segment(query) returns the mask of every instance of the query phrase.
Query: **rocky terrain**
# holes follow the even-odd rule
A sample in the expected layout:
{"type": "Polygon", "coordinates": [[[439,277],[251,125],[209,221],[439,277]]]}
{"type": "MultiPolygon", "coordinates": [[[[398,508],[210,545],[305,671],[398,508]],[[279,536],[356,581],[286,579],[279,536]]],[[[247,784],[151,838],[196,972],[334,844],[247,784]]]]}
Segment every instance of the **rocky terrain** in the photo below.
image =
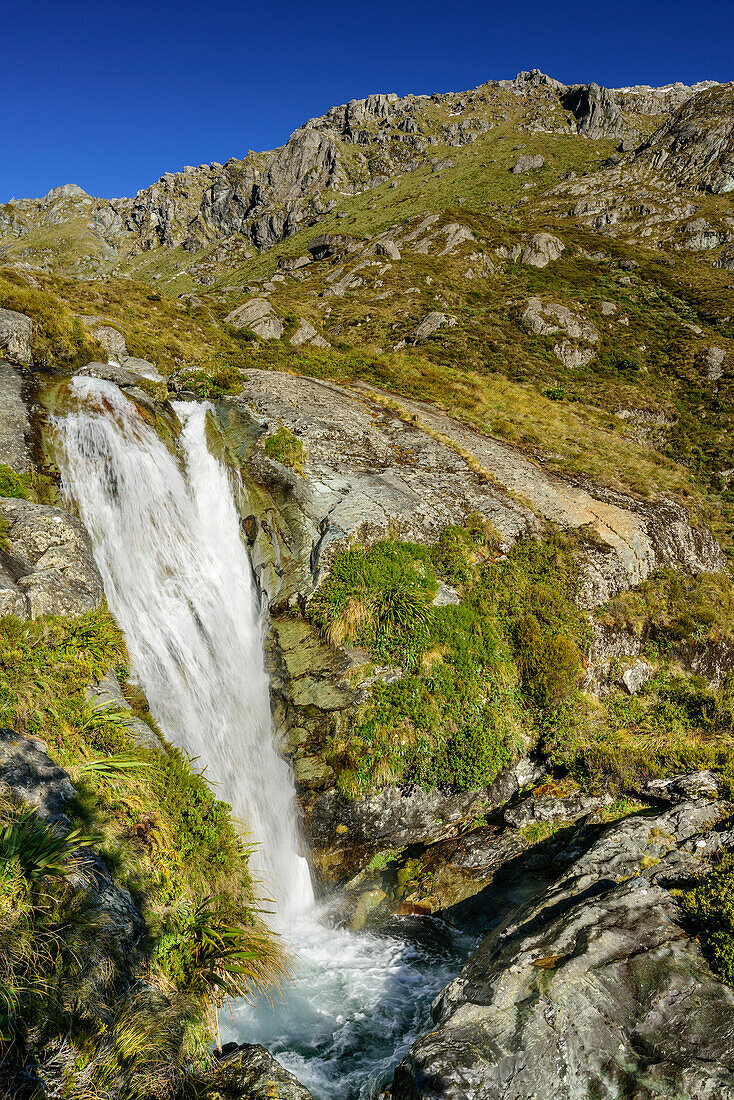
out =
{"type": "MultiPolygon", "coordinates": [[[[306,122],[281,149],[168,173],[133,199],[95,199],[73,184],[0,206],[0,719],[0,819],[5,846],[32,808],[65,859],[51,909],[1,845],[2,866],[14,868],[7,923],[16,944],[51,943],[65,920],[74,958],[95,942],[95,974],[56,954],[29,993],[19,976],[28,957],[0,937],[0,977],[13,992],[0,1023],[9,1095],[85,1096],[117,1072],[115,1091],[143,1079],[153,1096],[306,1097],[307,1091],[259,1046],[237,1047],[200,1061],[217,997],[194,980],[191,915],[224,890],[224,916],[260,936],[246,853],[224,808],[158,733],[108,611],[86,529],[61,494],[53,417],[64,413],[74,373],[111,380],[175,453],[180,429],[172,399],[209,400],[208,446],[232,471],[242,527],[268,618],[267,654],[275,729],[296,781],[306,843],[320,893],[338,895],[354,930],[404,916],[437,917],[485,939],[433,1006],[433,1026],[401,1060],[387,1094],[395,1098],[734,1097],[731,879],[734,489],[734,84],[604,89],[595,84],[566,86],[536,70],[458,94],[368,96],[306,122]],[[115,1046],[133,1016],[149,1029],[126,1079],[115,1046]],[[129,754],[147,765],[124,775],[129,754]],[[50,972],[63,978],[50,1004],[50,972]]],[[[257,938],[278,980],[277,949],[257,938]]]]}

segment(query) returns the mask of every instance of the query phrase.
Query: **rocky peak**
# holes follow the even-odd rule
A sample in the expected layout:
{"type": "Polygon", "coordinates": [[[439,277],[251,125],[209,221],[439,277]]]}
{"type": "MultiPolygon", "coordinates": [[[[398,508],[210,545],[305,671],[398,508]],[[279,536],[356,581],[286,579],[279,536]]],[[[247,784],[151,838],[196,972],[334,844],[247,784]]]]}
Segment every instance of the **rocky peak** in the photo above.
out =
{"type": "Polygon", "coordinates": [[[675,112],[638,150],[635,161],[657,169],[679,186],[690,187],[718,194],[734,191],[734,82],[728,84],[709,86],[684,102],[675,112]]]}

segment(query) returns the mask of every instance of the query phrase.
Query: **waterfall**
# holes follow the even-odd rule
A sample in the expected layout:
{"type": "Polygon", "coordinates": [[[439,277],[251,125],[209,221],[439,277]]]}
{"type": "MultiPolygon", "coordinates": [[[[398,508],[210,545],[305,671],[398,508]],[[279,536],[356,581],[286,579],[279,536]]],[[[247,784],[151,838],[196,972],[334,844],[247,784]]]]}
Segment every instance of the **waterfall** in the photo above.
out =
{"type": "Polygon", "coordinates": [[[110,609],[124,632],[134,672],[166,739],[186,750],[249,831],[257,847],[251,863],[266,897],[272,897],[279,919],[311,906],[313,897],[307,861],[300,855],[294,787],[287,763],[278,755],[274,741],[258,599],[226,469],[206,448],[206,404],[178,403],[175,409],[184,426],[180,441],[185,470],[114,383],[79,377],[71,382],[72,411],[57,423],[62,448],[63,490],[75,503],[90,534],[110,609]]]}
{"type": "Polygon", "coordinates": [[[189,753],[259,846],[250,864],[276,906],[273,922],[286,936],[298,960],[293,982],[279,1002],[240,1003],[222,1023],[223,1038],[264,1044],[310,1088],[316,1100],[367,1100],[379,1095],[396,1062],[429,1022],[429,1004],[467,956],[471,942],[436,921],[429,927],[397,922],[385,935],[355,934],[335,925],[327,911],[316,909],[306,860],[300,855],[294,787],[288,767],[277,753],[271,721],[260,612],[249,559],[242,541],[231,485],[224,467],[207,449],[205,404],[179,403],[181,464],[114,383],[79,377],[71,382],[71,412],[56,421],[65,495],[76,504],[90,534],[109,605],[126,638],[133,671],[166,738],[189,753]]]}

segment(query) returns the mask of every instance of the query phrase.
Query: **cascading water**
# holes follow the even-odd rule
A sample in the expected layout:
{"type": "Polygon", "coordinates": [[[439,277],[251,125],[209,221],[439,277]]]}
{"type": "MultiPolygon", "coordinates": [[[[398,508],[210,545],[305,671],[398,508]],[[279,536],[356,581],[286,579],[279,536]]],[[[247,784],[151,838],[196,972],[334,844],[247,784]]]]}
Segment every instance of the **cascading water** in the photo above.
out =
{"type": "Polygon", "coordinates": [[[180,404],[176,409],[184,425],[181,439],[186,465],[186,477],[170,452],[114,383],[78,378],[72,383],[79,409],[60,421],[66,490],[73,498],[92,538],[110,609],[124,632],[133,666],[164,735],[206,765],[209,775],[258,844],[254,865],[279,914],[306,909],[314,902],[307,863],[299,853],[294,790],[287,764],[277,754],[272,734],[268,681],[264,668],[258,605],[226,470],[207,450],[205,434],[206,405],[180,404]]]}
{"type": "Polygon", "coordinates": [[[460,966],[470,942],[436,923],[419,933],[403,922],[388,935],[357,935],[328,925],[328,916],[315,907],[307,862],[300,853],[294,786],[288,767],[277,752],[273,735],[258,601],[226,468],[209,453],[206,442],[206,404],[178,404],[184,469],[114,383],[80,377],[71,384],[72,411],[58,422],[65,492],[76,503],[91,537],[110,607],[125,635],[133,668],[165,737],[197,759],[258,845],[252,864],[275,908],[273,922],[289,940],[298,962],[293,984],[281,1002],[238,1005],[223,1037],[264,1044],[312,1090],[317,1100],[345,1100],[376,1095],[394,1061],[426,1025],[429,1002],[460,966]]]}

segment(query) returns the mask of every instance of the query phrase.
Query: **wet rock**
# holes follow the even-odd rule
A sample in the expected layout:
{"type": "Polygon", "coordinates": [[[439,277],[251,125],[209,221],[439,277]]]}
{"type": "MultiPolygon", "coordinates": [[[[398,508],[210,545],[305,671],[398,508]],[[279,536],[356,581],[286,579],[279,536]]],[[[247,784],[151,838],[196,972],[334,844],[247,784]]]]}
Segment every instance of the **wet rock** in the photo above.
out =
{"type": "Polygon", "coordinates": [[[32,337],[32,322],[30,318],[23,314],[16,311],[0,308],[0,356],[12,364],[30,365],[32,361],[31,341],[32,337]]]}
{"type": "Polygon", "coordinates": [[[520,787],[538,777],[541,771],[531,760],[524,759],[504,770],[490,787],[471,791],[455,792],[387,787],[371,797],[351,800],[343,798],[335,791],[327,791],[308,804],[306,821],[317,868],[325,881],[344,881],[365,865],[376,853],[387,850],[400,850],[414,844],[431,845],[455,834],[458,826],[502,805],[515,795],[520,787]]]}
{"type": "Polygon", "coordinates": [[[226,1044],[220,1056],[215,1055],[218,1064],[214,1084],[214,1091],[206,1091],[215,1100],[219,1096],[233,1100],[299,1100],[312,1100],[312,1095],[290,1072],[283,1068],[262,1045],[226,1044]]]}
{"type": "Polygon", "coordinates": [[[416,1042],[396,1071],[391,1093],[395,1100],[463,1100],[471,1095],[488,1100],[519,1100],[552,1096],[558,1100],[586,1100],[591,1095],[674,1095],[684,1100],[734,1096],[734,993],[713,977],[697,942],[689,937],[680,900],[669,891],[701,868],[697,837],[706,836],[728,803],[686,802],[658,815],[632,817],[572,842],[565,853],[566,869],[549,886],[518,907],[482,943],[459,976],[445,988],[433,1006],[434,1029],[416,1042]]]}
{"type": "Polygon", "coordinates": [[[520,261],[525,264],[540,268],[546,267],[548,263],[559,258],[566,247],[559,238],[545,232],[541,232],[534,235],[522,253],[520,261]]]}
{"type": "Polygon", "coordinates": [[[545,163],[543,156],[538,154],[520,154],[510,171],[514,174],[523,174],[543,167],[545,163]]]}
{"type": "Polygon", "coordinates": [[[6,525],[7,550],[0,553],[0,607],[5,614],[15,614],[22,618],[35,618],[45,615],[80,615],[100,605],[103,595],[102,582],[92,554],[89,537],[81,522],[61,509],[17,499],[0,498],[0,513],[6,525]]]}
{"type": "Polygon", "coordinates": [[[96,378],[112,382],[121,387],[135,386],[140,382],[141,374],[126,366],[111,362],[105,364],[93,362],[75,372],[75,376],[96,378]]]}
{"type": "Polygon", "coordinates": [[[28,409],[23,396],[23,378],[19,370],[8,363],[0,359],[0,461],[8,465],[17,473],[27,473],[32,467],[29,443],[31,431],[28,409]]]}

